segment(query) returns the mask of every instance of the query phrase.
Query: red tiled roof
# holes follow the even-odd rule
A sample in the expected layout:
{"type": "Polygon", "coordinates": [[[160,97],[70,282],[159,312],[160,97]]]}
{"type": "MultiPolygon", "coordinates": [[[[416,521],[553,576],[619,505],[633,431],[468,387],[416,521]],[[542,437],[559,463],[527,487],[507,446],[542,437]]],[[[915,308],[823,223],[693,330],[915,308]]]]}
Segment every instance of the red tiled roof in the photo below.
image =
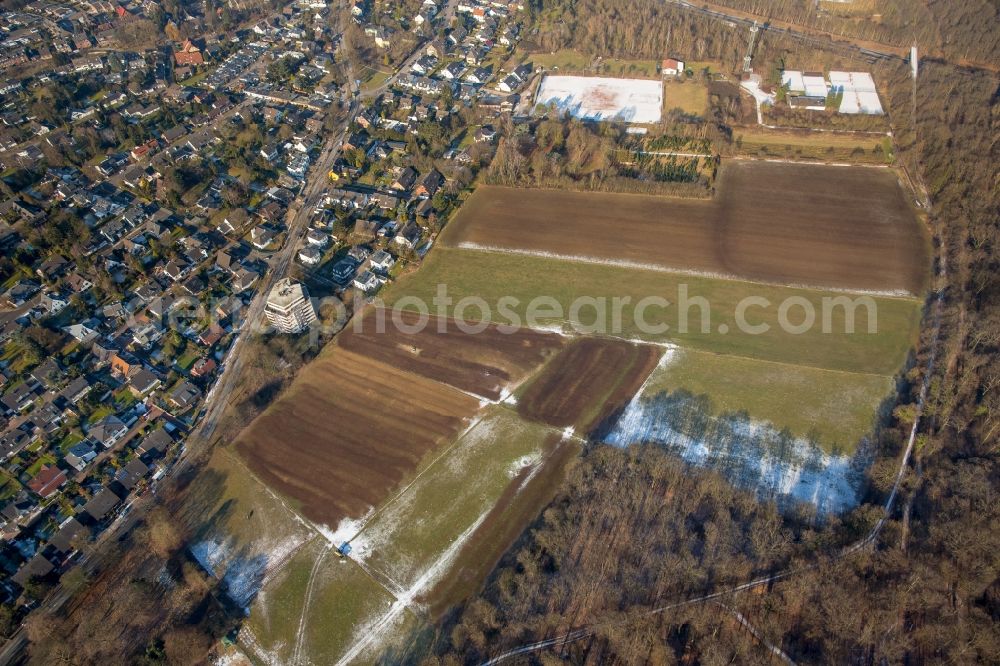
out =
{"type": "Polygon", "coordinates": [[[53,494],[67,479],[66,473],[54,465],[47,465],[42,467],[36,476],[29,481],[28,485],[30,489],[41,497],[46,498],[53,494]]]}

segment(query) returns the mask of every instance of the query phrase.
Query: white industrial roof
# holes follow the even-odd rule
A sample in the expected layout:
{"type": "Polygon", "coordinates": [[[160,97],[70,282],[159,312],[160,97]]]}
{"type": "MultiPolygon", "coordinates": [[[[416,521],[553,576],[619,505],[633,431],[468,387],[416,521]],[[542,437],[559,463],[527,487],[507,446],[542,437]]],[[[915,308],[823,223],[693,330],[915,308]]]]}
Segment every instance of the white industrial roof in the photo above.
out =
{"type": "Polygon", "coordinates": [[[849,72],[831,71],[830,76],[830,82],[835,91],[844,94],[838,112],[848,114],[864,114],[881,115],[883,111],[872,76],[866,72],[849,72]]]}
{"type": "Polygon", "coordinates": [[[803,74],[802,79],[805,89],[805,95],[813,97],[825,97],[827,94],[827,88],[826,81],[823,76],[803,74]]]}
{"type": "Polygon", "coordinates": [[[782,86],[785,86],[791,92],[805,92],[805,86],[802,79],[802,71],[786,70],[782,72],[782,86]]]}

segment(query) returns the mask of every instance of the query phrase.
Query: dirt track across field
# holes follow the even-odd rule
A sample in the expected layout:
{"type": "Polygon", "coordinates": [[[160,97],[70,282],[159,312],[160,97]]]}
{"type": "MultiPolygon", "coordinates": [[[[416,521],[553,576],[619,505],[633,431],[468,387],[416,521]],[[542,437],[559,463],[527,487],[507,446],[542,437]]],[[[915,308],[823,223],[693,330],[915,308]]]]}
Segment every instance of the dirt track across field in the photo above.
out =
{"type": "Polygon", "coordinates": [[[342,518],[363,516],[372,506],[378,506],[419,464],[423,457],[440,443],[454,437],[479,407],[478,399],[440,383],[342,349],[335,349],[307,365],[284,395],[243,432],[236,446],[253,471],[270,485],[298,502],[304,515],[315,522],[335,527],[342,518]]]}
{"type": "Polygon", "coordinates": [[[529,385],[518,401],[518,413],[524,418],[563,428],[571,425],[579,435],[587,435],[606,421],[619,410],[635,395],[658,362],[662,350],[652,346],[599,338],[578,338],[571,343],[543,369],[542,373],[529,385]]]}
{"type": "Polygon", "coordinates": [[[470,321],[463,332],[456,320],[431,318],[421,330],[415,330],[420,317],[414,312],[401,312],[396,314],[412,333],[405,332],[393,323],[392,316],[388,312],[371,309],[366,312],[361,330],[347,329],[338,338],[338,344],[342,348],[384,363],[492,400],[500,399],[503,391],[511,382],[519,380],[563,346],[564,339],[560,335],[522,328],[510,333],[502,332],[493,324],[478,333],[470,321]],[[383,318],[384,327],[378,327],[379,316],[383,318]]]}
{"type": "Polygon", "coordinates": [[[731,162],[724,166],[714,200],[687,200],[643,195],[522,189],[480,186],[442,236],[446,245],[547,253],[560,256],[630,263],[773,283],[880,292],[920,294],[926,286],[930,262],[927,238],[892,170],[887,169],[756,162],[731,162]]]}

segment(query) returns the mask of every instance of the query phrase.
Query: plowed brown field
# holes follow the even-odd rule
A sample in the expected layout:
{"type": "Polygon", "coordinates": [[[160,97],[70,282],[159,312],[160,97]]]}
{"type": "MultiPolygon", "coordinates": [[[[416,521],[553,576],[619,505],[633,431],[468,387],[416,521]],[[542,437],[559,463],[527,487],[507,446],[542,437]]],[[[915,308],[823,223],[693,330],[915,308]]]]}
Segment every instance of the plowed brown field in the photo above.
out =
{"type": "Polygon", "coordinates": [[[580,338],[575,340],[548,364],[542,372],[527,388],[518,401],[518,412],[522,417],[562,428],[572,426],[581,434],[588,434],[600,426],[616,413],[635,395],[658,362],[661,351],[655,347],[602,338],[580,338]]]}
{"type": "Polygon", "coordinates": [[[452,246],[472,245],[641,264],[772,283],[918,294],[926,287],[930,258],[925,234],[893,172],[887,169],[755,162],[730,162],[724,166],[714,200],[687,200],[643,195],[521,189],[481,186],[459,212],[442,239],[452,246]]]}
{"type": "Polygon", "coordinates": [[[236,446],[254,472],[273,487],[298,502],[303,514],[313,521],[335,527],[342,518],[362,516],[371,506],[377,506],[417,467],[423,457],[443,441],[452,439],[479,407],[478,400],[451,387],[343,349],[324,354],[304,368],[287,392],[241,434],[236,446]]]}
{"type": "MultiPolygon", "coordinates": [[[[559,335],[522,328],[512,333],[503,333],[494,324],[479,333],[463,332],[454,320],[430,319],[430,323],[418,332],[406,333],[393,324],[390,316],[385,312],[385,326],[380,333],[376,319],[382,314],[371,308],[365,315],[360,332],[351,326],[338,337],[340,347],[424,377],[446,383],[468,392],[494,400],[499,399],[504,388],[523,377],[563,345],[563,338],[559,335]]],[[[417,313],[400,313],[406,325],[411,326],[419,320],[417,313]]]]}

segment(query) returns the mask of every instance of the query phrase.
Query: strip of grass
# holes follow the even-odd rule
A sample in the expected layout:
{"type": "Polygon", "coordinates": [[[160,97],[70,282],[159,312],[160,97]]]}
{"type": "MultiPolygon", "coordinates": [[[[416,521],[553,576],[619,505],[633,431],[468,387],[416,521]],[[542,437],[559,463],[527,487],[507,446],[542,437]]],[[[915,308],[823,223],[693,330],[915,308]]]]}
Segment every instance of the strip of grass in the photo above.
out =
{"type": "Polygon", "coordinates": [[[874,164],[884,164],[890,162],[891,144],[886,136],[825,132],[801,132],[782,130],[754,130],[740,133],[737,137],[741,153],[758,156],[779,156],[789,158],[801,158],[821,160],[853,161],[874,164]]]}
{"type": "Polygon", "coordinates": [[[787,429],[795,436],[812,440],[829,452],[852,454],[860,440],[872,431],[880,403],[894,392],[893,379],[886,376],[846,373],[687,350],[675,350],[666,366],[656,369],[647,383],[644,394],[650,397],[662,391],[686,390],[696,395],[708,394],[717,414],[746,411],[752,420],[768,422],[778,429],[787,429]]]}
{"type": "Polygon", "coordinates": [[[21,489],[21,484],[12,476],[4,470],[0,470],[0,500],[6,500],[15,496],[21,489]]]}
{"type": "MultiPolygon", "coordinates": [[[[541,257],[436,247],[420,270],[403,277],[383,294],[388,305],[406,296],[421,299],[430,308],[441,284],[455,303],[466,297],[481,297],[490,306],[489,319],[501,324],[510,322],[497,311],[500,297],[517,298],[510,308],[524,323],[529,303],[538,296],[547,296],[563,310],[561,316],[550,307],[536,312],[539,325],[561,325],[567,322],[570,305],[577,299],[606,297],[609,322],[614,309],[612,297],[630,298],[621,308],[621,327],[608,326],[609,334],[658,342],[668,340],[693,349],[827,369],[890,375],[898,371],[916,338],[922,305],[917,299],[893,298],[872,298],[877,310],[876,333],[869,334],[866,308],[857,308],[854,333],[846,333],[844,307],[831,308],[829,334],[821,331],[823,299],[845,296],[838,293],[691,276],[611,265],[568,261],[541,257]],[[782,331],[778,319],[779,304],[791,297],[805,298],[816,312],[816,325],[802,335],[782,331]],[[767,333],[755,334],[738,330],[735,314],[740,301],[750,296],[767,299],[771,306],[748,308],[745,313],[747,323],[769,325],[767,333]],[[703,332],[701,309],[696,306],[687,308],[689,324],[686,332],[680,332],[680,292],[686,286],[688,301],[701,296],[709,303],[709,331],[703,332]],[[666,308],[650,305],[643,313],[646,324],[670,326],[668,330],[652,330],[636,320],[636,305],[649,296],[664,298],[672,304],[666,308]]],[[[579,320],[586,325],[594,321],[594,308],[584,307],[579,310],[579,320]]],[[[802,321],[802,307],[793,307],[787,317],[793,325],[802,321]]],[[[480,309],[472,306],[461,313],[468,321],[481,317],[480,309]]],[[[448,314],[456,313],[452,304],[448,314]]]]}
{"type": "MultiPolygon", "coordinates": [[[[334,664],[365,630],[366,623],[374,619],[392,604],[393,598],[354,562],[341,559],[336,554],[328,554],[328,558],[314,582],[309,611],[309,617],[305,630],[305,653],[313,664],[334,664]]],[[[401,628],[393,626],[387,634],[403,635],[401,628]]],[[[294,632],[288,640],[295,641],[294,632]]]]}
{"type": "MultiPolygon", "coordinates": [[[[305,600],[310,576],[316,559],[327,545],[323,539],[314,538],[311,543],[305,545],[289,560],[275,579],[258,598],[247,621],[255,637],[262,647],[284,663],[291,663],[294,642],[305,600]]],[[[326,557],[337,557],[327,552],[326,557]]]]}

